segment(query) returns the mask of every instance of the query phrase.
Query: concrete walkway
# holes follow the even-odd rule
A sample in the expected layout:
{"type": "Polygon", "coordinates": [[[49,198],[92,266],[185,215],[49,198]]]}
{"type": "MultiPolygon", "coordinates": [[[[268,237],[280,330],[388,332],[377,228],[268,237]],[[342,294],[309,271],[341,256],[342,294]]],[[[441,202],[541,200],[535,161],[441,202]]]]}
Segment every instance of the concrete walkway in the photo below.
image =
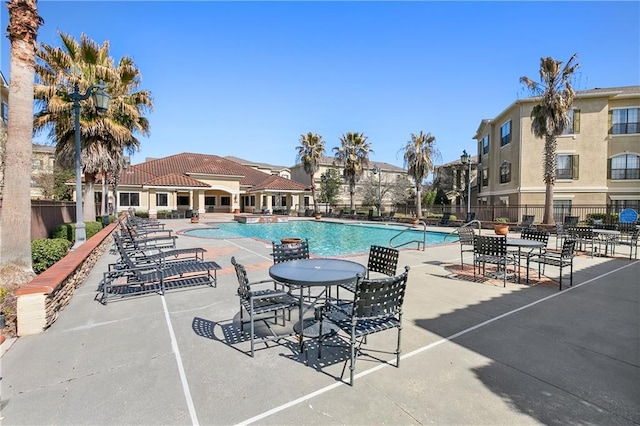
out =
{"type": "MultiPolygon", "coordinates": [[[[232,255],[248,267],[251,280],[268,278],[270,244],[252,239],[208,240],[180,235],[178,247],[199,246],[208,249],[207,257],[223,265],[217,288],[196,288],[116,301],[104,306],[94,300],[102,273],[116,257],[106,252],[54,325],[42,334],[17,339],[1,358],[1,416],[3,425],[40,424],[343,424],[640,424],[640,262],[623,259],[576,257],[573,288],[559,292],[557,286],[483,282],[460,280],[448,265],[459,263],[459,247],[456,243],[430,247],[426,251],[402,250],[399,265],[411,265],[402,336],[403,355],[400,369],[363,356],[357,361],[355,386],[348,387],[348,353],[340,349],[323,349],[323,359],[317,360],[317,348],[311,343],[307,356],[297,353],[297,342],[293,338],[258,346],[254,359],[246,354],[250,344],[242,339],[233,324],[238,314],[237,280],[229,262],[232,255]]],[[[392,331],[371,336],[365,348],[393,351],[396,334],[392,331]]],[[[210,215],[193,225],[186,220],[166,221],[174,230],[207,226],[222,216],[210,215]]],[[[390,353],[372,353],[383,359],[394,359],[390,353]]],[[[349,258],[366,264],[366,254],[349,258]]],[[[557,269],[549,268],[547,273],[557,279],[557,269]]]]}

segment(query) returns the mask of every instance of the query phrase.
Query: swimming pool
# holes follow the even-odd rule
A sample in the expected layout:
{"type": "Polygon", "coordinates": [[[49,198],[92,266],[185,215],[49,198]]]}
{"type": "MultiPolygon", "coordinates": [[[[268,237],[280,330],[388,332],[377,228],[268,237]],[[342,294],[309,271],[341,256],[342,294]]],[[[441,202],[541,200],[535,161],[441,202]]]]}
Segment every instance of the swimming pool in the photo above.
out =
{"type": "MultiPolygon", "coordinates": [[[[194,229],[185,231],[185,235],[205,238],[222,239],[230,239],[244,237],[256,238],[268,241],[280,241],[280,239],[289,237],[308,238],[311,253],[321,256],[335,256],[359,254],[368,252],[371,245],[389,246],[390,239],[407,228],[401,225],[386,224],[342,223],[318,221],[290,221],[292,222],[262,224],[220,223],[216,224],[216,228],[194,229]]],[[[395,246],[408,241],[417,240],[422,241],[422,231],[410,230],[394,241],[395,246]]],[[[447,233],[427,232],[426,245],[442,244],[447,233]]],[[[417,243],[411,243],[401,248],[417,248],[417,243]]],[[[456,241],[448,237],[447,242],[456,241]]]]}

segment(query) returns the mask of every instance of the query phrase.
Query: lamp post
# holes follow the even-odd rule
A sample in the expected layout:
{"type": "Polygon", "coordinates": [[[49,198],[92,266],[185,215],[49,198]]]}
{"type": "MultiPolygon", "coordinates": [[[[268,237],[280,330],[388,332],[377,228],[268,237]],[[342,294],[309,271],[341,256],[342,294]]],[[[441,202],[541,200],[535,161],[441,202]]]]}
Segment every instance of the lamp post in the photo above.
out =
{"type": "Polygon", "coordinates": [[[467,218],[469,217],[470,211],[471,188],[470,184],[471,174],[471,158],[469,154],[463,149],[463,153],[460,158],[462,164],[467,166],[467,170],[466,177],[465,181],[467,189],[467,218]]]}
{"type": "Polygon", "coordinates": [[[381,214],[381,171],[380,167],[376,165],[376,166],[373,167],[373,171],[374,175],[378,174],[378,195],[377,212],[379,218],[381,214]]]}
{"type": "Polygon", "coordinates": [[[83,217],[82,199],[81,158],[80,127],[80,101],[85,100],[93,95],[96,109],[100,113],[104,113],[108,108],[110,100],[110,96],[104,91],[106,85],[101,83],[92,85],[88,88],[84,94],[80,94],[78,83],[74,83],[74,92],[71,95],[73,101],[74,111],[75,143],[75,159],[76,189],[76,215],[75,242],[72,249],[76,249],[86,241],[86,232],[83,217]]]}

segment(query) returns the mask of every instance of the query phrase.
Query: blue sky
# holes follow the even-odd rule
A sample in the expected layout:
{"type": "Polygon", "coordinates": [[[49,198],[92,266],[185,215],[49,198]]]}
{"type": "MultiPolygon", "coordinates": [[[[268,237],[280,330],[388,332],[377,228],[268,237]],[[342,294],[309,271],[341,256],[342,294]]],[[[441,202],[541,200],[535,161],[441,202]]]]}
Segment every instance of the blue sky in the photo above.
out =
{"type": "MultiPolygon", "coordinates": [[[[413,133],[432,132],[442,156],[440,163],[456,160],[464,149],[475,155],[477,146],[472,138],[482,118],[493,118],[515,100],[530,95],[518,81],[523,74],[537,80],[540,58],[547,55],[566,62],[577,51],[581,65],[573,85],[579,90],[640,84],[640,2],[226,2],[210,1],[38,1],[38,9],[46,23],[40,28],[38,42],[59,46],[58,29],[79,39],[82,32],[99,43],[109,39],[112,57],[132,56],[142,74],[142,88],[152,91],[155,107],[149,115],[152,135],[141,138],[141,149],[132,162],[184,152],[239,156],[254,161],[293,166],[300,135],[309,131],[323,135],[329,156],[345,131],[364,132],[374,151],[370,159],[403,166],[400,150],[413,133]]],[[[2,37],[1,70],[9,78],[10,43],[2,37]]],[[[3,2],[0,27],[7,28],[8,10],[3,2]]]]}

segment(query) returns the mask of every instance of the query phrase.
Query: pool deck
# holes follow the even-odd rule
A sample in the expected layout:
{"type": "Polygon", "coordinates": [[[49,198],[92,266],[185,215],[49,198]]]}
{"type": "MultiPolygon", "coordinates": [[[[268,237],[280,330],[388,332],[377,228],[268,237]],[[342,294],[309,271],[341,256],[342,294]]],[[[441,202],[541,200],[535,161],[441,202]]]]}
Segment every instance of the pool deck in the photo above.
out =
{"type": "MultiPolygon", "coordinates": [[[[204,287],[115,301],[104,306],[94,300],[98,283],[114,255],[105,252],[58,320],[42,334],[12,339],[3,344],[1,391],[2,424],[171,424],[477,424],[640,424],[640,289],[640,263],[621,256],[610,258],[575,257],[574,287],[559,292],[554,284],[531,285],[460,279],[453,267],[461,261],[457,242],[423,250],[401,250],[399,266],[411,265],[403,318],[401,367],[397,368],[366,357],[358,360],[354,387],[346,385],[345,350],[325,349],[321,360],[313,343],[305,356],[297,353],[297,343],[293,338],[258,346],[254,359],[246,354],[249,345],[234,331],[238,313],[237,281],[230,263],[231,255],[247,266],[252,281],[268,278],[271,244],[247,238],[228,240],[203,239],[180,235],[177,247],[205,247],[208,257],[222,265],[217,288],[204,287]]],[[[165,221],[174,231],[209,226],[219,221],[233,221],[232,215],[204,214],[197,225],[184,218],[165,221]]],[[[389,331],[372,336],[363,348],[393,349],[396,333],[389,331]]],[[[366,254],[348,258],[366,264],[366,254]]],[[[391,354],[379,353],[381,359],[392,359],[391,354]]],[[[546,272],[557,279],[557,268],[546,272]]]]}

